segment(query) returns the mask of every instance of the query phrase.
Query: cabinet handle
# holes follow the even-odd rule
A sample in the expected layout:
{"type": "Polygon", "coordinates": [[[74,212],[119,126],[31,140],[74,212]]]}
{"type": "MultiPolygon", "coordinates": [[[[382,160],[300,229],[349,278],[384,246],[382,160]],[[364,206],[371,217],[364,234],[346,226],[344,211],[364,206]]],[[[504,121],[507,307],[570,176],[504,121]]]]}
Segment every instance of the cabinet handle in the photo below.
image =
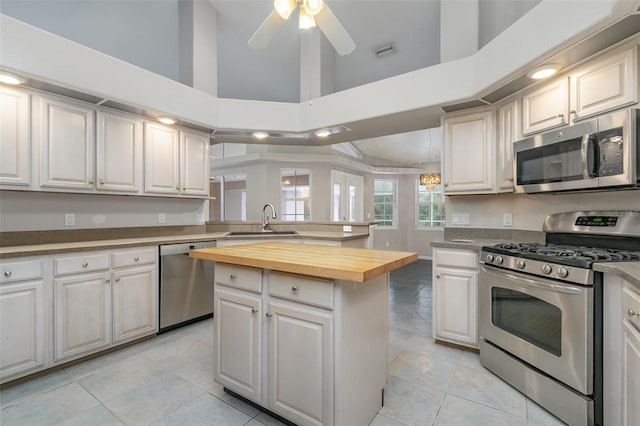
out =
{"type": "Polygon", "coordinates": [[[186,187],[182,187],[182,191],[186,191],[186,187]]]}
{"type": "Polygon", "coordinates": [[[449,187],[447,186],[450,184],[446,183],[444,185],[445,187],[449,187]]]}
{"type": "Polygon", "coordinates": [[[115,282],[120,282],[120,278],[118,277],[116,277],[115,280],[115,282]]]}
{"type": "Polygon", "coordinates": [[[174,188],[179,191],[181,189],[179,188],[181,187],[177,186],[174,188]]]}
{"type": "Polygon", "coordinates": [[[440,277],[439,273],[437,276],[436,274],[436,278],[439,279],[440,277]]]}
{"type": "Polygon", "coordinates": [[[628,312],[627,311],[629,317],[632,318],[635,316],[636,316],[640,317],[640,312],[636,312],[632,309],[629,309],[628,312]]]}
{"type": "Polygon", "coordinates": [[[265,314],[267,318],[271,318],[273,315],[274,314],[268,312],[265,314]]]}
{"type": "Polygon", "coordinates": [[[141,259],[137,256],[135,258],[134,256],[134,261],[137,262],[141,259]]]}
{"type": "Polygon", "coordinates": [[[82,265],[82,267],[86,268],[87,266],[88,268],[88,262],[83,262],[82,265]]]}
{"type": "Polygon", "coordinates": [[[575,110],[571,110],[570,112],[570,116],[572,114],[577,115],[577,111],[575,110]]]}
{"type": "Polygon", "coordinates": [[[299,291],[299,287],[295,285],[294,284],[291,288],[292,291],[295,292],[299,291]]]}
{"type": "Polygon", "coordinates": [[[92,185],[94,184],[94,180],[89,180],[88,183],[92,185]]]}
{"type": "Polygon", "coordinates": [[[564,118],[564,114],[558,114],[557,117],[558,118],[563,122],[565,121],[564,118]]]}
{"type": "Polygon", "coordinates": [[[252,307],[251,311],[252,313],[256,313],[258,312],[258,308],[254,307],[252,307]]]}
{"type": "Polygon", "coordinates": [[[5,271],[4,273],[5,277],[10,277],[12,276],[12,272],[10,271],[5,271]]]}
{"type": "Polygon", "coordinates": [[[107,284],[111,282],[111,280],[109,279],[105,279],[105,283],[107,283],[107,284]]]}
{"type": "Polygon", "coordinates": [[[237,278],[236,274],[230,274],[230,279],[235,279],[237,278]]]}
{"type": "Polygon", "coordinates": [[[507,181],[512,182],[513,182],[514,179],[511,177],[512,178],[507,178],[507,181]]]}
{"type": "Polygon", "coordinates": [[[104,179],[100,179],[99,181],[99,185],[104,185],[105,183],[104,179]]]}

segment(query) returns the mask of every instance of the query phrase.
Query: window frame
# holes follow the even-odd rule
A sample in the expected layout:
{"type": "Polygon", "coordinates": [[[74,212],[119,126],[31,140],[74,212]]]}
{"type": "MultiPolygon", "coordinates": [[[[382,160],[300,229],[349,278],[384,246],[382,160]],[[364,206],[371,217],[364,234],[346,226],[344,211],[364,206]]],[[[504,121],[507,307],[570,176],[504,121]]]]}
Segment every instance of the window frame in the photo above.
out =
{"type": "MultiPolygon", "coordinates": [[[[416,230],[442,230],[445,226],[446,217],[444,193],[442,185],[437,185],[433,190],[429,190],[428,188],[421,186],[418,177],[415,181],[415,216],[414,225],[416,230]],[[420,192],[423,187],[425,189],[422,191],[431,194],[440,193],[442,198],[441,207],[442,211],[441,220],[436,221],[442,223],[438,225],[421,225],[420,214],[420,192]]],[[[433,195],[431,195],[429,204],[430,208],[430,219],[429,223],[434,223],[433,216],[433,195]]]]}
{"type": "Polygon", "coordinates": [[[290,222],[308,222],[312,220],[311,188],[312,186],[312,169],[281,168],[279,177],[280,181],[280,220],[290,222]],[[285,186],[288,188],[293,188],[294,198],[285,198],[283,195],[283,180],[287,177],[282,174],[286,172],[292,172],[296,180],[296,184],[285,186]],[[304,209],[304,207],[302,213],[298,213],[296,208],[293,214],[285,212],[284,203],[288,201],[293,201],[295,206],[297,206],[297,202],[301,201],[304,206],[305,200],[308,207],[308,219],[304,209]],[[298,187],[306,186],[308,190],[308,194],[306,198],[299,198],[294,195],[298,193],[298,187]],[[308,184],[306,185],[298,185],[297,180],[298,176],[308,176],[308,184]],[[286,217],[294,215],[293,220],[286,217]],[[303,174],[298,175],[298,172],[305,172],[303,174]]]}
{"type": "Polygon", "coordinates": [[[372,191],[373,199],[373,204],[374,220],[378,223],[377,228],[380,229],[399,229],[398,220],[399,213],[398,210],[398,191],[399,187],[398,183],[398,179],[385,179],[373,178],[373,193],[372,191]],[[392,193],[393,199],[392,203],[386,203],[387,202],[380,203],[376,202],[376,181],[393,182],[393,186],[392,193]],[[376,216],[376,205],[388,205],[390,204],[392,207],[392,221],[391,225],[384,225],[380,223],[376,216]]]}

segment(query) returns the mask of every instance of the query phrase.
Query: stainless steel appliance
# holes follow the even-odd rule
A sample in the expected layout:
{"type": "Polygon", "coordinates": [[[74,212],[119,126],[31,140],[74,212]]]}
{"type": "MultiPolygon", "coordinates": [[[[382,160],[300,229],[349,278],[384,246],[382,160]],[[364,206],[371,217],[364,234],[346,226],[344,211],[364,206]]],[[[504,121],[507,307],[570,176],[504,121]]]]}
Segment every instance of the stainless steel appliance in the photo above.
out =
{"type": "Polygon", "coordinates": [[[527,193],[608,188],[633,186],[640,184],[638,165],[640,161],[640,135],[637,131],[640,114],[638,109],[625,109],[594,119],[531,137],[514,143],[514,191],[527,193]]]}
{"type": "Polygon", "coordinates": [[[216,246],[215,241],[164,245],[159,247],[160,261],[160,306],[159,315],[160,333],[212,316],[214,303],[213,297],[214,291],[214,266],[212,262],[196,259],[189,257],[189,250],[216,246]]]}
{"type": "Polygon", "coordinates": [[[573,425],[602,425],[602,358],[603,278],[601,273],[593,271],[592,265],[597,262],[626,261],[640,261],[640,211],[594,211],[554,214],[546,218],[543,228],[546,234],[546,244],[509,243],[483,247],[480,260],[479,303],[480,360],[483,365],[567,423],[573,425]]]}

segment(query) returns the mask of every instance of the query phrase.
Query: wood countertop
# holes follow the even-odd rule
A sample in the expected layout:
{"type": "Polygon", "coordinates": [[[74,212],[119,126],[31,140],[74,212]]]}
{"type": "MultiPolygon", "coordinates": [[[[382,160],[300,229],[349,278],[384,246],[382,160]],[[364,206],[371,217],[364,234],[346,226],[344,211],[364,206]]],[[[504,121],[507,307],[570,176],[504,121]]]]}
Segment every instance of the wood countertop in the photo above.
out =
{"type": "Polygon", "coordinates": [[[364,282],[417,260],[417,253],[356,248],[339,247],[320,245],[277,242],[260,243],[192,250],[190,252],[191,257],[225,263],[273,270],[331,279],[364,282]]]}

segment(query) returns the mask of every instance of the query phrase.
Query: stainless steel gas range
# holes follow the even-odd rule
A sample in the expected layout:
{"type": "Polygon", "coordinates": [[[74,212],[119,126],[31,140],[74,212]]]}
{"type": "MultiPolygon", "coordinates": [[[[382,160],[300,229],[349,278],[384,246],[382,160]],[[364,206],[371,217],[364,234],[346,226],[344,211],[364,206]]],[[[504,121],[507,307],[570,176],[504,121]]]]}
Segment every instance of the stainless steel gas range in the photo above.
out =
{"type": "Polygon", "coordinates": [[[480,359],[483,365],[567,423],[573,425],[602,425],[602,357],[603,279],[601,273],[593,271],[592,265],[597,262],[626,261],[640,261],[640,211],[592,211],[554,214],[546,218],[543,229],[546,234],[546,244],[509,243],[482,247],[479,285],[479,313],[480,359]]]}

